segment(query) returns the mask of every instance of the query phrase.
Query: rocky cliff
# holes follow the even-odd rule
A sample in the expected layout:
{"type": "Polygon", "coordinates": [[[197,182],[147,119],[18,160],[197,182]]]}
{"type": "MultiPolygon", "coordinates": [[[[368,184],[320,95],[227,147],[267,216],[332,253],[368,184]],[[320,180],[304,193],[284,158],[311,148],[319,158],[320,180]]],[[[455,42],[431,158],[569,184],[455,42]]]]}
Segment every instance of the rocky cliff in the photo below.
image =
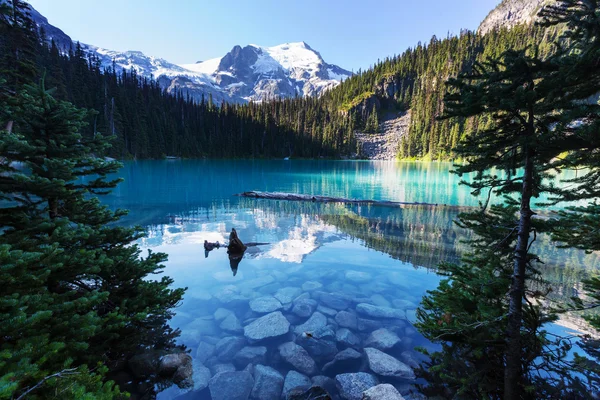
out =
{"type": "Polygon", "coordinates": [[[534,22],[537,14],[543,5],[549,2],[549,0],[502,0],[500,4],[493,10],[489,13],[487,17],[483,20],[478,29],[478,33],[485,34],[491,30],[505,27],[508,28],[520,24],[525,24],[534,22]]]}

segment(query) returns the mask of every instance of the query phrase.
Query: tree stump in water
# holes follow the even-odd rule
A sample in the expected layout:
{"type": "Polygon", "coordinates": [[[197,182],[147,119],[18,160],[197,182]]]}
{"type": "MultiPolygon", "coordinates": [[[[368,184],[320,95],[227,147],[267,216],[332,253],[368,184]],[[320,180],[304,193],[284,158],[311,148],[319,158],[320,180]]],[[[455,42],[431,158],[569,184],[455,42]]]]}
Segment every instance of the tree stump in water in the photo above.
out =
{"type": "Polygon", "coordinates": [[[239,255],[244,253],[247,248],[239,238],[235,229],[233,227],[229,238],[228,253],[230,254],[239,255]]]}

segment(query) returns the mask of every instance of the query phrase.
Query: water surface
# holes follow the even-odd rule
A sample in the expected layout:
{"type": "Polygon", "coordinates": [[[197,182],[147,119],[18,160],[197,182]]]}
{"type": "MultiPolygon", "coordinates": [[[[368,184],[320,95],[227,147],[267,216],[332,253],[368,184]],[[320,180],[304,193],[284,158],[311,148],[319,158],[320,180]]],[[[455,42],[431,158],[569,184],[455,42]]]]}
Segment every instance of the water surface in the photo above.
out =
{"type": "MultiPolygon", "coordinates": [[[[244,370],[246,362],[236,355],[241,346],[266,346],[267,354],[253,361],[275,368],[283,377],[296,368],[279,355],[278,344],[295,340],[303,345],[300,332],[254,345],[242,339],[228,347],[223,338],[244,338],[243,328],[266,313],[253,312],[248,306],[252,299],[275,296],[281,303],[279,311],[286,317],[293,331],[307,321],[308,316],[293,305],[306,299],[311,320],[325,326],[305,326],[307,330],[331,330],[333,338],[324,333],[323,340],[342,350],[349,345],[339,342],[339,331],[347,325],[361,342],[353,346],[361,353],[373,331],[383,327],[397,335],[400,341],[386,352],[406,363],[419,357],[412,349],[417,345],[432,347],[412,326],[416,306],[425,292],[436,287],[439,281],[434,269],[441,261],[458,261],[467,233],[453,226],[457,211],[448,207],[405,207],[399,208],[244,199],[233,195],[248,190],[287,192],[364,199],[470,206],[478,204],[457,176],[449,173],[452,164],[343,161],[175,161],[128,162],[119,174],[126,180],[105,200],[111,207],[131,210],[124,223],[145,226],[149,236],[139,242],[143,248],[170,255],[164,272],[173,278],[176,286],[189,288],[172,324],[183,331],[179,341],[189,347],[197,365],[202,362],[212,374],[227,369],[244,370]],[[244,242],[260,242],[269,244],[249,248],[240,263],[230,261],[225,249],[216,249],[205,255],[203,241],[225,243],[233,227],[244,242]],[[402,314],[402,319],[380,319],[357,311],[359,303],[392,309],[402,314]],[[343,310],[351,316],[349,323],[326,303],[326,296],[341,296],[349,305],[343,310]],[[223,326],[223,319],[229,312],[235,315],[223,326]]],[[[581,277],[597,265],[595,255],[552,250],[545,241],[540,241],[540,250],[546,253],[545,274],[555,285],[560,296],[576,295],[581,277]]],[[[322,375],[323,366],[336,354],[313,354],[309,354],[316,362],[317,370],[306,375],[322,375]]],[[[410,390],[410,380],[392,379],[392,383],[405,394],[410,390]]],[[[165,400],[182,394],[173,387],[159,396],[165,400]]],[[[209,398],[207,389],[188,394],[186,398],[209,398]]],[[[345,373],[367,369],[362,364],[345,373]]]]}

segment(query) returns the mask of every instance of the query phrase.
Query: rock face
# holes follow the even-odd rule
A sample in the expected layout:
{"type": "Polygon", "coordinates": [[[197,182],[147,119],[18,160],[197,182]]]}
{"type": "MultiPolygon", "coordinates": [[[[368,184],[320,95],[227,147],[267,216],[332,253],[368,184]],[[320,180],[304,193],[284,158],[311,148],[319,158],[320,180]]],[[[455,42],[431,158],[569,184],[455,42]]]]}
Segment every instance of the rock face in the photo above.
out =
{"type": "Polygon", "coordinates": [[[382,376],[411,380],[415,379],[415,375],[413,371],[410,367],[393,357],[374,348],[366,348],[364,349],[370,369],[375,373],[382,376]]]}
{"type": "Polygon", "coordinates": [[[300,372],[306,375],[315,375],[317,367],[315,362],[306,351],[304,348],[292,342],[289,342],[282,344],[278,347],[281,358],[287,363],[300,372]]]}
{"type": "Polygon", "coordinates": [[[276,338],[284,335],[289,332],[290,324],[288,320],[284,317],[282,313],[278,311],[259,318],[248,325],[244,329],[244,334],[250,343],[256,343],[267,339],[276,338]]]}
{"type": "Polygon", "coordinates": [[[393,385],[387,384],[381,384],[371,388],[367,390],[363,393],[363,400],[405,400],[396,389],[393,385]]]}
{"type": "Polygon", "coordinates": [[[211,396],[213,400],[247,400],[254,385],[254,380],[249,372],[243,371],[241,372],[222,372],[215,375],[209,382],[209,388],[211,396]]]}
{"type": "Polygon", "coordinates": [[[549,2],[549,0],[503,0],[496,8],[489,13],[487,17],[483,20],[478,29],[478,33],[485,34],[494,29],[503,28],[510,28],[519,24],[529,24],[535,21],[537,14],[543,5],[549,2]]]}
{"type": "Polygon", "coordinates": [[[337,375],[335,381],[341,397],[346,400],[362,400],[363,396],[363,392],[376,385],[379,383],[376,377],[367,373],[360,372],[358,373],[349,373],[337,375]]]}
{"type": "Polygon", "coordinates": [[[259,364],[255,366],[254,375],[255,382],[251,393],[253,399],[260,400],[264,400],[279,399],[283,390],[284,380],[283,376],[273,368],[259,364]]]}

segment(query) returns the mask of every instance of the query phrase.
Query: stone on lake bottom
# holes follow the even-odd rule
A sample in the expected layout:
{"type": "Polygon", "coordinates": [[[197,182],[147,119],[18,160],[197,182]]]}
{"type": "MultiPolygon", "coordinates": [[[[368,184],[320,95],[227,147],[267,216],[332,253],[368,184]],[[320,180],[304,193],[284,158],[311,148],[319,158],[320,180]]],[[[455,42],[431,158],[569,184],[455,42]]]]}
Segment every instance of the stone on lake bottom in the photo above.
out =
{"type": "Polygon", "coordinates": [[[394,333],[385,328],[381,328],[372,332],[365,342],[365,347],[373,347],[379,350],[384,351],[389,350],[401,344],[401,339],[394,333]]]}
{"type": "Polygon", "coordinates": [[[313,281],[306,281],[302,286],[302,290],[305,290],[303,291],[308,292],[316,290],[322,288],[323,285],[319,282],[313,281]]]}
{"type": "Polygon", "coordinates": [[[277,311],[266,315],[255,320],[244,328],[244,334],[250,343],[256,343],[268,339],[280,337],[288,333],[290,328],[289,321],[285,318],[281,312],[277,311]]]}
{"type": "Polygon", "coordinates": [[[240,368],[242,368],[249,364],[261,364],[265,362],[267,352],[267,348],[263,346],[246,346],[236,353],[233,359],[235,364],[240,368]]]}
{"type": "Polygon", "coordinates": [[[204,342],[200,342],[197,348],[196,353],[195,359],[201,362],[201,363],[205,363],[210,357],[212,357],[215,351],[215,346],[211,344],[204,342]]]}
{"type": "Polygon", "coordinates": [[[307,318],[312,315],[315,310],[317,306],[317,301],[310,299],[303,299],[294,301],[294,305],[292,309],[292,313],[302,318],[307,318]]]}
{"type": "Polygon", "coordinates": [[[328,375],[333,376],[343,373],[348,372],[353,372],[359,368],[362,363],[362,355],[357,351],[353,349],[349,348],[336,354],[333,360],[323,366],[323,372],[328,375]]]}
{"type": "Polygon", "coordinates": [[[346,328],[340,328],[336,333],[336,338],[337,342],[343,346],[350,347],[358,347],[360,344],[360,338],[353,333],[353,332],[346,328]]]}
{"type": "Polygon", "coordinates": [[[238,318],[237,318],[233,313],[229,315],[221,322],[220,327],[223,331],[225,331],[229,333],[240,333],[244,330],[238,318]]]}
{"type": "Polygon", "coordinates": [[[316,373],[317,367],[315,362],[304,348],[293,342],[289,342],[282,344],[278,347],[281,358],[287,363],[300,372],[306,375],[313,375],[316,373]]]}
{"type": "Polygon", "coordinates": [[[333,400],[329,394],[323,387],[317,386],[312,386],[308,389],[304,389],[300,388],[292,389],[287,395],[287,400],[333,400]]]}
{"type": "Polygon", "coordinates": [[[331,328],[326,326],[309,333],[304,332],[298,335],[296,339],[296,343],[303,347],[309,354],[317,359],[329,359],[337,353],[338,349],[335,340],[335,334],[331,328]]]}
{"type": "Polygon", "coordinates": [[[299,387],[307,389],[311,386],[311,380],[306,376],[296,371],[292,370],[287,373],[284,380],[283,393],[285,399],[289,392],[294,389],[299,387]]]}
{"type": "Polygon", "coordinates": [[[208,387],[209,382],[211,378],[211,374],[210,370],[197,360],[194,360],[192,364],[193,368],[193,391],[200,391],[208,387]]]}
{"type": "Polygon", "coordinates": [[[364,283],[370,281],[372,278],[371,274],[367,273],[368,272],[356,271],[347,271],[345,275],[345,278],[350,281],[357,283],[364,283]]]}
{"type": "Polygon", "coordinates": [[[350,305],[350,299],[346,296],[334,293],[320,293],[320,300],[325,306],[339,311],[347,309],[350,305]]]}
{"type": "Polygon", "coordinates": [[[246,344],[246,340],[242,337],[226,337],[220,340],[215,346],[215,353],[221,362],[228,362],[232,360],[235,354],[243,348],[246,344]]]}
{"type": "Polygon", "coordinates": [[[368,316],[372,318],[395,319],[405,319],[405,314],[403,311],[387,307],[375,306],[370,304],[363,303],[356,305],[356,310],[359,314],[368,316]]]}
{"type": "Polygon", "coordinates": [[[254,380],[255,378],[254,386],[251,393],[253,399],[258,400],[264,400],[279,399],[283,390],[284,378],[278,371],[270,367],[258,364],[254,367],[254,380]]]}
{"type": "Polygon", "coordinates": [[[277,300],[279,300],[282,304],[286,304],[290,303],[303,292],[302,291],[301,289],[296,287],[285,287],[287,288],[282,288],[278,290],[274,296],[277,300]]]}
{"type": "Polygon", "coordinates": [[[314,331],[327,325],[327,318],[322,314],[316,311],[305,323],[296,327],[294,331],[297,335],[299,335],[306,332],[310,333],[314,331]]]}
{"type": "Polygon", "coordinates": [[[414,380],[415,376],[414,371],[407,365],[393,357],[381,351],[374,348],[365,348],[364,350],[366,355],[370,370],[379,375],[389,377],[399,378],[409,380],[414,380]]]}
{"type": "Polygon", "coordinates": [[[340,327],[355,330],[357,329],[357,318],[355,314],[345,311],[340,311],[335,317],[335,321],[340,327]]]}
{"type": "Polygon", "coordinates": [[[247,400],[254,385],[254,380],[249,372],[243,371],[239,372],[221,372],[212,377],[209,383],[209,388],[212,400],[247,400]]]}
{"type": "Polygon", "coordinates": [[[337,375],[335,378],[336,386],[340,393],[340,396],[345,400],[362,400],[363,392],[378,384],[379,383],[376,377],[370,374],[362,372],[356,373],[349,373],[337,375]]]}
{"type": "Polygon", "coordinates": [[[211,372],[212,372],[214,376],[222,372],[235,372],[236,370],[235,366],[233,364],[229,363],[220,363],[222,364],[217,364],[211,367],[211,372]]]}
{"type": "Polygon", "coordinates": [[[363,392],[363,400],[405,400],[393,385],[389,384],[380,384],[369,389],[363,392]]]}
{"type": "Polygon", "coordinates": [[[280,301],[275,298],[271,296],[264,296],[251,300],[249,304],[251,310],[257,313],[270,313],[276,311],[281,310],[283,307],[280,301]]]}

